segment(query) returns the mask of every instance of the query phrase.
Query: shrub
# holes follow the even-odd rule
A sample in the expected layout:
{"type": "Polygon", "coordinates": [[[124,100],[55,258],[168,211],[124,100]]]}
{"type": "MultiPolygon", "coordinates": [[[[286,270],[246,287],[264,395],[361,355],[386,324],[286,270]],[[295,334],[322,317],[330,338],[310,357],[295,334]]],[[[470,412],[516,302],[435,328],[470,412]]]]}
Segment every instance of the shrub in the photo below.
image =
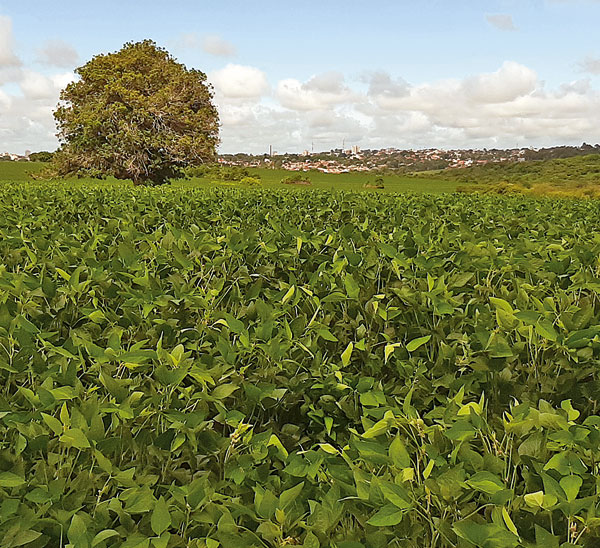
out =
{"type": "Polygon", "coordinates": [[[257,177],[252,176],[248,176],[243,178],[240,182],[245,185],[251,186],[255,185],[259,185],[262,181],[257,177]]]}
{"type": "Polygon", "coordinates": [[[308,175],[303,173],[297,172],[283,178],[281,181],[282,184],[291,184],[308,185],[312,184],[308,175]]]}

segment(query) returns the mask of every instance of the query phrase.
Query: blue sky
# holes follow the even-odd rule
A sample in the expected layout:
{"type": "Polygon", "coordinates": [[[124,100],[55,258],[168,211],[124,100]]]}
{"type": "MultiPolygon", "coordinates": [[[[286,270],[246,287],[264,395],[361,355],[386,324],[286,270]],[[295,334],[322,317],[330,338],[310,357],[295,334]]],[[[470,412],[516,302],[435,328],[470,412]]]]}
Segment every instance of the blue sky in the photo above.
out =
{"type": "Polygon", "coordinates": [[[91,2],[67,0],[59,3],[0,1],[0,152],[56,148],[51,112],[61,87],[73,77],[72,71],[97,53],[118,50],[124,42],[151,38],[187,65],[205,71],[215,86],[215,99],[222,115],[222,152],[263,152],[271,143],[278,150],[300,151],[314,142],[317,150],[339,146],[343,140],[366,148],[392,146],[405,148],[444,147],[539,146],[597,141],[600,112],[600,0],[418,1],[259,1],[118,1],[91,2]]]}

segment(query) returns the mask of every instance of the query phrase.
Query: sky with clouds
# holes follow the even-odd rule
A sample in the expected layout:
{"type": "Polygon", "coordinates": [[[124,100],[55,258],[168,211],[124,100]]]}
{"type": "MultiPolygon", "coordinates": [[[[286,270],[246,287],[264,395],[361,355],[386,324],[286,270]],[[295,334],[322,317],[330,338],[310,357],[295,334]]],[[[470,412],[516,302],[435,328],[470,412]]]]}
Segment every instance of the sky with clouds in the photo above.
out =
{"type": "Polygon", "coordinates": [[[188,67],[203,70],[212,84],[221,120],[221,152],[266,152],[271,144],[277,151],[327,150],[356,144],[363,148],[479,148],[600,143],[600,0],[305,0],[297,3],[284,0],[227,0],[115,1],[64,0],[60,2],[0,0],[0,151],[54,150],[57,145],[52,114],[62,88],[75,77],[73,70],[98,53],[116,51],[126,42],[151,38],[188,67]]]}

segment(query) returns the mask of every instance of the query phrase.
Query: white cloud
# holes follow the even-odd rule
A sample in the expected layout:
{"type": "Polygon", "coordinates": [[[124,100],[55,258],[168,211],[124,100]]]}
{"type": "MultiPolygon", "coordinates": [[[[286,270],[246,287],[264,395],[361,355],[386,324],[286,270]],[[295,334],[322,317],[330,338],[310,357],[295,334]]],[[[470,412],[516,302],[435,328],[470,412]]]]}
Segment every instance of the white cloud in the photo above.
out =
{"type": "Polygon", "coordinates": [[[585,72],[595,75],[600,75],[600,58],[588,56],[580,63],[580,68],[585,72]]]}
{"type": "Polygon", "coordinates": [[[402,79],[397,79],[395,82],[388,73],[381,71],[372,74],[367,80],[369,84],[368,95],[378,98],[396,98],[404,96],[408,93],[408,84],[402,79]]]}
{"type": "Polygon", "coordinates": [[[42,47],[38,51],[38,61],[44,64],[59,67],[73,67],[78,63],[79,57],[78,53],[72,46],[60,39],[54,39],[52,40],[47,40],[42,47]]]}
{"type": "Polygon", "coordinates": [[[483,74],[465,80],[462,86],[465,95],[474,101],[482,103],[500,103],[510,101],[534,91],[537,84],[537,76],[534,71],[518,63],[507,61],[495,73],[483,74]]]}
{"type": "MultiPolygon", "coordinates": [[[[208,75],[215,88],[215,99],[220,115],[223,152],[265,152],[271,144],[279,152],[309,149],[314,141],[315,151],[340,147],[344,139],[347,146],[357,144],[364,148],[396,147],[400,148],[433,147],[453,148],[528,145],[576,144],[598,141],[597,130],[600,125],[600,89],[593,85],[594,79],[584,78],[548,88],[531,68],[508,60],[495,70],[466,77],[410,84],[398,76],[381,71],[368,74],[355,81],[336,71],[324,72],[303,81],[291,78],[279,81],[272,92],[265,73],[256,67],[230,64],[208,75]]],[[[0,89],[0,142],[11,152],[56,148],[55,127],[52,112],[58,101],[59,93],[75,76],[70,72],[47,75],[22,67],[0,68],[0,80],[12,82],[0,89]]]]}
{"type": "Polygon", "coordinates": [[[255,67],[232,64],[228,64],[224,68],[211,73],[208,76],[209,81],[214,85],[217,96],[221,95],[226,98],[233,99],[257,99],[269,93],[270,89],[265,73],[255,67]]]}
{"type": "Polygon", "coordinates": [[[185,49],[195,49],[201,47],[201,42],[200,38],[197,33],[191,32],[186,33],[181,33],[174,42],[174,46],[185,49]]]}
{"type": "MultiPolygon", "coordinates": [[[[451,79],[412,85],[385,72],[376,72],[361,80],[368,88],[360,93],[338,73],[327,73],[313,77],[304,83],[294,79],[281,80],[277,85],[275,97],[280,104],[270,109],[254,109],[251,116],[243,119],[245,127],[255,126],[255,137],[263,133],[257,128],[272,127],[264,142],[249,138],[245,149],[265,148],[267,142],[277,142],[276,148],[286,150],[301,150],[309,147],[312,140],[321,149],[339,147],[343,138],[364,148],[392,146],[411,148],[435,146],[446,147],[500,146],[511,147],[517,143],[536,146],[597,140],[596,128],[600,125],[600,93],[585,79],[566,83],[548,91],[532,69],[516,62],[507,61],[495,71],[471,76],[463,79],[451,79]],[[278,125],[272,126],[273,113],[277,113],[278,125]]],[[[240,128],[224,125],[224,149],[231,151],[229,137],[240,128]]]]}
{"type": "Polygon", "coordinates": [[[234,45],[218,35],[211,34],[203,37],[202,42],[202,49],[207,53],[213,55],[226,57],[236,55],[236,49],[234,45]]]}
{"type": "Polygon", "coordinates": [[[233,44],[217,34],[207,34],[202,36],[195,32],[181,33],[175,42],[176,47],[186,49],[201,49],[208,54],[220,57],[230,57],[236,55],[236,48],[233,44]]]}
{"type": "Polygon", "coordinates": [[[13,36],[12,31],[12,21],[9,17],[0,15],[0,68],[21,66],[21,62],[14,52],[13,36]]]}
{"type": "Polygon", "coordinates": [[[491,15],[486,15],[486,19],[489,24],[498,29],[504,31],[516,31],[517,29],[514,23],[511,15],[505,14],[489,14],[491,15]]]}
{"type": "Polygon", "coordinates": [[[276,95],[281,105],[292,110],[305,111],[320,110],[340,104],[354,101],[359,97],[346,86],[343,74],[333,71],[314,76],[306,82],[302,83],[295,79],[286,79],[279,82],[276,89],[276,95]]]}
{"type": "Polygon", "coordinates": [[[20,80],[19,84],[24,96],[29,99],[36,100],[43,100],[57,102],[61,90],[69,83],[74,81],[75,77],[74,73],[57,74],[49,77],[29,70],[24,70],[22,79],[20,80]]]}
{"type": "Polygon", "coordinates": [[[12,152],[23,152],[27,149],[36,150],[54,150],[57,145],[55,124],[53,116],[53,111],[58,103],[60,91],[70,82],[75,79],[75,75],[70,72],[47,76],[28,69],[22,69],[12,74],[11,87],[4,90],[0,89],[0,141],[5,149],[12,152]]]}

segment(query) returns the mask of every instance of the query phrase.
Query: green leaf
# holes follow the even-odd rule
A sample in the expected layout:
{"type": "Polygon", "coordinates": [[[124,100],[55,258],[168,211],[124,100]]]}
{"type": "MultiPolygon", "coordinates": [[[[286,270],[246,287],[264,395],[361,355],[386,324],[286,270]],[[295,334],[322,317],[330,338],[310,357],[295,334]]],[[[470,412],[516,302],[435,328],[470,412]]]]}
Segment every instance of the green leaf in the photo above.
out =
{"type": "Polygon", "coordinates": [[[38,487],[28,492],[25,496],[26,499],[32,502],[39,504],[43,504],[51,500],[52,498],[49,492],[46,490],[38,487]]]}
{"type": "Polygon", "coordinates": [[[544,502],[544,491],[537,491],[537,492],[526,494],[524,495],[524,499],[527,505],[531,507],[542,507],[544,502]]]}
{"type": "Polygon", "coordinates": [[[284,510],[293,502],[298,498],[304,487],[304,482],[302,482],[287,490],[283,491],[279,497],[279,501],[278,505],[279,509],[284,510]]]}
{"type": "Polygon", "coordinates": [[[162,495],[155,504],[151,517],[151,527],[154,533],[159,536],[171,526],[171,518],[168,507],[162,495]]]}
{"type": "Polygon", "coordinates": [[[428,335],[421,337],[411,340],[406,346],[407,351],[412,352],[413,352],[425,344],[431,339],[431,335],[428,335]]]}
{"type": "Polygon", "coordinates": [[[389,357],[394,351],[397,348],[402,345],[399,343],[394,343],[392,344],[388,344],[385,346],[384,353],[384,361],[387,363],[389,357]]]}
{"type": "MultiPolygon", "coordinates": [[[[167,548],[171,537],[171,535],[169,532],[165,532],[158,538],[151,538],[152,548],[167,548]]],[[[206,543],[207,547],[210,548],[211,546],[211,539],[208,539],[206,543]]],[[[218,546],[218,543],[215,544],[218,546]]]]}
{"type": "Polygon", "coordinates": [[[553,341],[557,341],[558,335],[555,330],[552,323],[547,320],[539,320],[535,325],[535,329],[538,334],[547,339],[553,341]]]}
{"type": "Polygon", "coordinates": [[[575,421],[580,416],[580,412],[572,407],[572,403],[570,399],[566,400],[561,401],[561,408],[566,411],[567,411],[567,417],[569,421],[575,421]]]}
{"type": "Polygon", "coordinates": [[[502,516],[505,523],[508,529],[514,534],[518,536],[518,531],[507,510],[503,505],[502,510],[502,516]]]}
{"type": "Polygon", "coordinates": [[[304,539],[304,541],[302,545],[303,548],[320,548],[321,546],[317,536],[311,531],[309,531],[306,535],[304,539]]]}
{"type": "Polygon", "coordinates": [[[44,422],[48,425],[55,435],[60,436],[63,432],[63,425],[58,419],[53,416],[49,415],[45,413],[41,413],[42,418],[44,422]]]}
{"type": "Polygon", "coordinates": [[[32,542],[38,539],[43,533],[33,530],[29,529],[24,531],[20,529],[16,537],[10,544],[10,548],[14,547],[23,546],[32,542]]]}
{"type": "MultiPolygon", "coordinates": [[[[126,492],[128,496],[127,495],[125,510],[131,514],[145,514],[155,507],[156,502],[152,490],[147,487],[139,487],[141,488],[131,489],[126,492]]],[[[122,498],[125,495],[121,495],[122,498]]]]}
{"type": "Polygon", "coordinates": [[[83,544],[85,541],[87,544],[87,527],[84,521],[78,514],[74,514],[71,521],[67,534],[69,541],[73,544],[77,546],[83,544]]]}
{"type": "Polygon", "coordinates": [[[104,541],[108,539],[120,535],[117,531],[113,529],[107,529],[96,534],[96,535],[92,541],[91,546],[93,548],[98,545],[104,541]]]}
{"type": "Polygon", "coordinates": [[[377,527],[385,527],[398,525],[403,520],[404,511],[401,510],[393,504],[388,504],[382,508],[367,521],[368,524],[377,527]]]}
{"type": "Polygon", "coordinates": [[[93,312],[88,315],[89,319],[94,323],[100,324],[101,323],[106,320],[106,318],[104,314],[101,310],[94,310],[93,312]]]}
{"type": "Polygon", "coordinates": [[[471,423],[464,420],[459,420],[453,424],[450,428],[443,432],[445,436],[452,440],[459,441],[463,441],[471,438],[475,436],[476,429],[471,423]]]}
{"type": "Polygon", "coordinates": [[[375,423],[362,434],[362,437],[367,439],[376,437],[381,435],[385,433],[389,430],[390,425],[394,419],[393,411],[387,411],[382,419],[375,423]]]}
{"type": "Polygon", "coordinates": [[[94,454],[99,467],[106,473],[111,474],[113,469],[111,461],[107,458],[99,451],[95,449],[94,454]]]}
{"type": "Polygon", "coordinates": [[[389,450],[389,455],[394,465],[399,468],[407,468],[411,466],[411,461],[410,456],[401,438],[397,436],[390,445],[389,450]]]}
{"type": "Polygon", "coordinates": [[[490,357],[495,358],[509,357],[513,356],[512,350],[506,339],[501,335],[495,332],[490,338],[486,347],[486,349],[489,353],[490,357]]]}
{"type": "Polygon", "coordinates": [[[60,441],[71,447],[74,447],[78,449],[85,449],[90,447],[89,441],[81,429],[77,428],[67,429],[60,437],[59,440],[60,441]]]}
{"type": "Polygon", "coordinates": [[[352,275],[346,275],[344,278],[344,283],[347,295],[351,299],[358,300],[360,292],[360,287],[352,275]]]}
{"type": "Polygon", "coordinates": [[[329,454],[335,455],[339,454],[339,452],[335,447],[328,443],[320,443],[319,446],[322,450],[329,454]]]}
{"type": "Polygon", "coordinates": [[[535,530],[536,548],[559,548],[559,537],[552,534],[539,525],[534,523],[535,530]]]}
{"type": "Polygon", "coordinates": [[[423,477],[427,480],[433,470],[435,463],[434,459],[430,459],[427,466],[426,467],[423,472],[423,477]]]}
{"type": "Polygon", "coordinates": [[[514,548],[520,544],[519,538],[513,533],[494,523],[480,524],[470,520],[465,520],[454,523],[452,527],[458,536],[468,541],[478,548],[514,548]]]}
{"type": "Polygon", "coordinates": [[[559,483],[561,487],[564,491],[567,497],[568,502],[572,502],[576,499],[582,485],[583,481],[581,477],[576,475],[570,475],[562,478],[559,483]]]}
{"type": "Polygon", "coordinates": [[[472,476],[467,482],[472,487],[487,494],[492,495],[506,488],[502,480],[492,473],[485,471],[481,471],[472,476]]]}
{"type": "Polygon", "coordinates": [[[333,342],[338,342],[338,340],[329,330],[324,328],[321,328],[316,330],[319,336],[325,340],[333,342]]]}
{"type": "Polygon", "coordinates": [[[498,309],[504,310],[506,312],[512,315],[514,311],[511,305],[505,300],[500,298],[490,297],[490,302],[498,309]]]}
{"type": "Polygon", "coordinates": [[[24,479],[18,475],[11,472],[0,472],[0,487],[17,487],[22,485],[26,483],[24,479]]]}
{"type": "Polygon", "coordinates": [[[377,483],[385,499],[397,507],[405,510],[411,507],[411,498],[407,491],[402,487],[393,483],[385,481],[381,481],[377,483]]]}
{"type": "Polygon", "coordinates": [[[239,389],[239,386],[232,384],[221,384],[214,389],[211,394],[212,397],[218,400],[222,400],[230,396],[234,392],[239,389]]]}
{"type": "Polygon", "coordinates": [[[286,304],[289,300],[291,300],[295,293],[295,287],[296,286],[292,285],[285,294],[281,301],[282,305],[286,304]]]}
{"type": "Polygon", "coordinates": [[[353,350],[354,346],[352,341],[347,346],[343,353],[341,354],[342,364],[345,368],[350,363],[351,357],[353,350]]]}

